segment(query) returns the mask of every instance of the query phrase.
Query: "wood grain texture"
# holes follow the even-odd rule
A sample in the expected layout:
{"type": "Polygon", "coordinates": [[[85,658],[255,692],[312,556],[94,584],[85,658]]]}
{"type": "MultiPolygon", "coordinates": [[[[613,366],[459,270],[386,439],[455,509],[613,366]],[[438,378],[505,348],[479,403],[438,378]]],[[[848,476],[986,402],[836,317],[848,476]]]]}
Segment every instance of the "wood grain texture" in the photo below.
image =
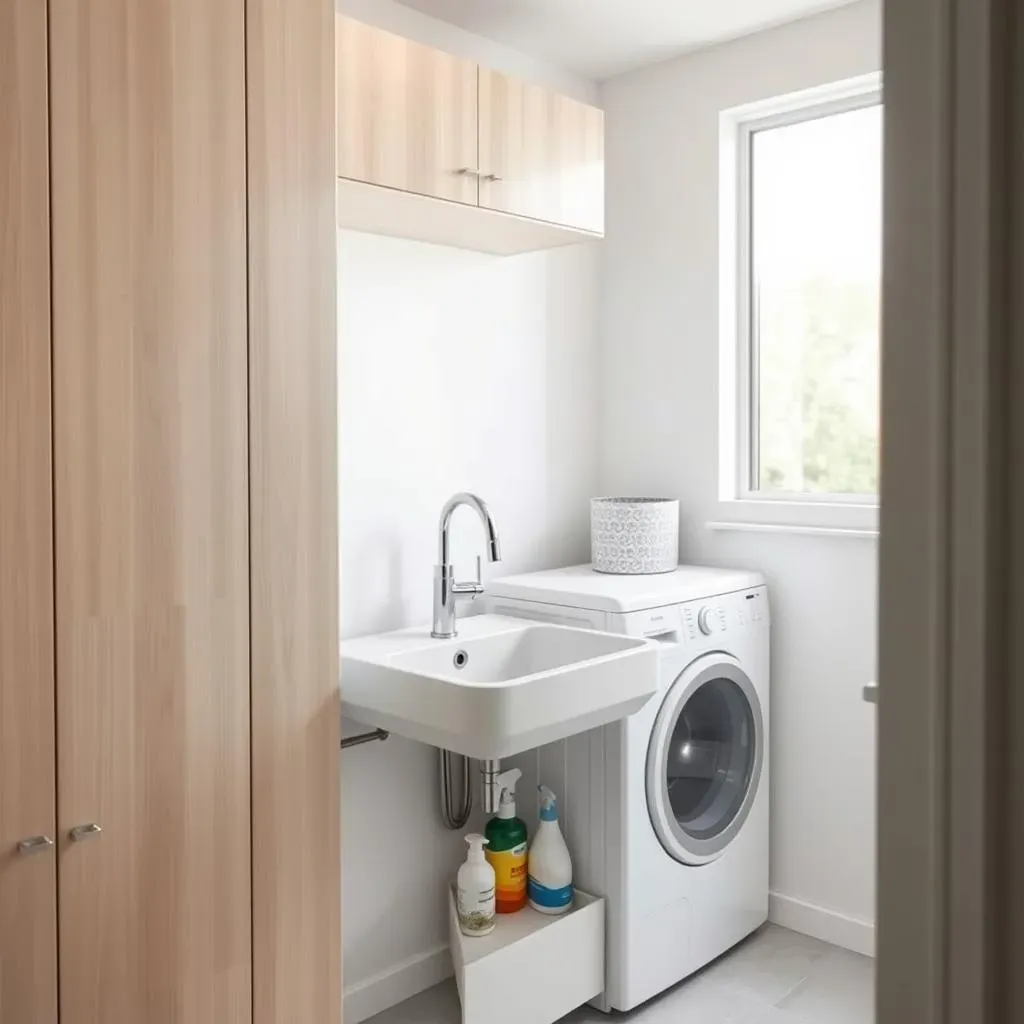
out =
{"type": "Polygon", "coordinates": [[[479,85],[480,127],[480,206],[602,233],[604,229],[604,114],[601,110],[535,84],[481,67],[479,85]],[[488,175],[497,175],[502,180],[490,180],[488,175]]]}
{"type": "Polygon", "coordinates": [[[24,857],[17,852],[17,842],[34,835],[55,836],[55,788],[50,391],[50,360],[46,9],[38,0],[0,0],[0,229],[0,1021],[57,1024],[55,850],[24,857]]]}
{"type": "Polygon", "coordinates": [[[251,603],[252,655],[254,1019],[257,1024],[337,1024],[341,1017],[340,884],[340,703],[338,684],[336,273],[333,8],[330,0],[248,0],[248,131],[250,327],[251,603]]]}
{"type": "Polygon", "coordinates": [[[479,196],[476,175],[459,173],[462,168],[477,170],[477,64],[340,15],[336,20],[337,99],[337,176],[475,205],[479,196]]]}
{"type": "Polygon", "coordinates": [[[61,1023],[73,1024],[246,1024],[251,1020],[250,801],[248,622],[244,0],[159,0],[127,5],[121,0],[51,0],[52,116],[54,427],[57,613],[58,790],[61,1023]],[[100,822],[103,835],[78,844],[68,840],[71,827],[100,822]]]}

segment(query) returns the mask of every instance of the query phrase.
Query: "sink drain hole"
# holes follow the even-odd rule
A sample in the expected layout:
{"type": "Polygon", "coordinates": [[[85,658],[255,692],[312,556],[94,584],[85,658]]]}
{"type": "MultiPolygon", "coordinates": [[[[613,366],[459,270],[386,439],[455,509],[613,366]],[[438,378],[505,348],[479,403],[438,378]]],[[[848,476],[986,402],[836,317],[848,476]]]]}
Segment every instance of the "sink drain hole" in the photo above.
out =
{"type": "Polygon", "coordinates": [[[454,654],[453,663],[456,669],[462,669],[468,664],[469,658],[468,652],[463,649],[460,649],[454,654]]]}

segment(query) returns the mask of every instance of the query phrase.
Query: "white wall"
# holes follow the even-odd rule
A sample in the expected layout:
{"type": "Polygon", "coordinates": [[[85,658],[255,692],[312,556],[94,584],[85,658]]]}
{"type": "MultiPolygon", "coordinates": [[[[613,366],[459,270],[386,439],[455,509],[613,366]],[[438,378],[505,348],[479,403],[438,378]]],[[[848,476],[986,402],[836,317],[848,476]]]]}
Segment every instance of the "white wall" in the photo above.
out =
{"type": "MultiPolygon", "coordinates": [[[[468,488],[488,500],[500,532],[504,562],[484,571],[501,574],[585,560],[588,549],[588,505],[597,473],[596,366],[597,251],[589,245],[505,259],[407,241],[339,232],[340,509],[342,636],[352,636],[429,621],[439,510],[451,493],[468,488]]],[[[448,972],[444,885],[453,875],[466,849],[459,835],[445,831],[439,820],[436,750],[394,737],[387,742],[353,749],[343,754],[343,917],[346,1020],[353,1022],[432,983],[448,972]]],[[[459,509],[453,523],[453,552],[462,576],[472,573],[474,555],[483,550],[481,529],[470,510],[459,509]]]]}
{"type": "Polygon", "coordinates": [[[771,582],[773,618],[773,911],[783,920],[864,949],[872,944],[874,915],[875,727],[873,708],[861,703],[861,686],[875,674],[876,543],[872,541],[708,531],[704,523],[717,518],[718,262],[718,114],[733,106],[877,70],[880,66],[880,7],[871,0],[625,75],[601,86],[607,133],[607,231],[602,253],[603,294],[602,491],[678,494],[684,507],[683,557],[694,562],[760,568],[771,582]]]}

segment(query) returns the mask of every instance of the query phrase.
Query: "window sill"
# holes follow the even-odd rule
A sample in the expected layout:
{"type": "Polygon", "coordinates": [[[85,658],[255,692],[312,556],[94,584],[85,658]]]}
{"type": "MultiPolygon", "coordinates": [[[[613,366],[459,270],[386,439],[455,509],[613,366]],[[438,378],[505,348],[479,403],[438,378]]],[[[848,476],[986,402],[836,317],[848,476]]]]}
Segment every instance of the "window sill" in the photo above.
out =
{"type": "Polygon", "coordinates": [[[790,525],[765,523],[722,521],[710,521],[705,524],[708,529],[719,531],[735,531],[833,537],[853,539],[878,539],[878,529],[856,529],[832,527],[790,525]]]}
{"type": "Polygon", "coordinates": [[[718,517],[706,524],[709,529],[794,534],[860,539],[878,537],[878,506],[871,504],[845,504],[821,502],[762,501],[750,499],[723,500],[719,504],[718,517]]]}

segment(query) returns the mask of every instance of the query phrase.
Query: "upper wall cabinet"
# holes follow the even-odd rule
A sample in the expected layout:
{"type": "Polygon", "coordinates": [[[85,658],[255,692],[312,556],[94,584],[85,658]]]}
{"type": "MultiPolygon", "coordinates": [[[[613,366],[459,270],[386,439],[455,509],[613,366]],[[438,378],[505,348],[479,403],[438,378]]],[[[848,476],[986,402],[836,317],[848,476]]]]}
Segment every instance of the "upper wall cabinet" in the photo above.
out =
{"type": "Polygon", "coordinates": [[[477,64],[347,18],[338,18],[336,37],[337,59],[337,162],[338,176],[443,199],[475,204],[479,195],[476,168],[478,135],[477,64]]]}
{"type": "Polygon", "coordinates": [[[601,234],[604,227],[604,112],[566,96],[483,67],[479,72],[481,192],[479,205],[495,210],[582,228],[601,234]]]}
{"type": "Polygon", "coordinates": [[[336,20],[338,217],[339,226],[503,254],[535,250],[600,237],[603,231],[604,187],[603,112],[579,101],[340,15],[336,20]]]}

